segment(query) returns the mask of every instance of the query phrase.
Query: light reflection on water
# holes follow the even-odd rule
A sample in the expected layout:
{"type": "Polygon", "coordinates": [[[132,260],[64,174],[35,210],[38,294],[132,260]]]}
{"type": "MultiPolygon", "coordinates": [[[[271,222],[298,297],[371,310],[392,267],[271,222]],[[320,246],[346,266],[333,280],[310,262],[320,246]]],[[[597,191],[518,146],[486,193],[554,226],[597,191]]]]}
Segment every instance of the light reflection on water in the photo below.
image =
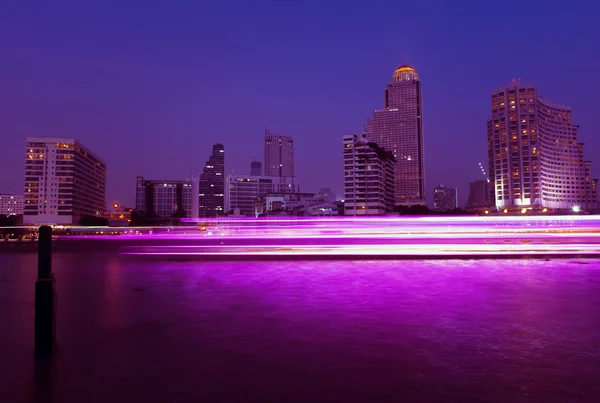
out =
{"type": "MultiPolygon", "coordinates": [[[[51,384],[56,401],[189,401],[190,396],[205,401],[372,401],[599,401],[600,389],[595,377],[600,371],[600,261],[449,261],[205,262],[135,261],[108,254],[55,254],[54,265],[59,294],[58,339],[60,347],[51,384]]],[[[0,357],[8,357],[0,367],[0,390],[8,390],[20,397],[31,387],[33,330],[33,284],[35,280],[35,255],[7,254],[0,257],[0,318],[7,318],[8,332],[0,332],[0,357]]]]}

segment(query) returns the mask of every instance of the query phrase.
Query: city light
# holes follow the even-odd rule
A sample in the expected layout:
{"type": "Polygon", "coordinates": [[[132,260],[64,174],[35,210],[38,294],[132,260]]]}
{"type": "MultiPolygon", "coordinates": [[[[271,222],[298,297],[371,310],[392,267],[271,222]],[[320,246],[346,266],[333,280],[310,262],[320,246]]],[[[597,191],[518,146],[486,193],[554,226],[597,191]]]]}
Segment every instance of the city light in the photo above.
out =
{"type": "Polygon", "coordinates": [[[572,207],[572,211],[575,213],[579,213],[581,210],[580,206],[576,205],[572,207]]]}
{"type": "Polygon", "coordinates": [[[595,258],[600,256],[600,218],[592,216],[539,216],[519,215],[510,217],[489,215],[484,217],[439,217],[349,218],[229,219],[188,219],[182,221],[199,225],[162,228],[132,228],[120,235],[109,233],[100,236],[96,234],[107,229],[99,227],[87,229],[80,227],[72,229],[92,235],[61,235],[57,238],[118,241],[122,255],[174,256],[204,259],[267,259],[271,258],[332,259],[360,259],[447,258],[484,257],[489,258],[539,256],[552,257],[574,256],[595,258]],[[145,244],[146,239],[153,244],[145,244]]]}

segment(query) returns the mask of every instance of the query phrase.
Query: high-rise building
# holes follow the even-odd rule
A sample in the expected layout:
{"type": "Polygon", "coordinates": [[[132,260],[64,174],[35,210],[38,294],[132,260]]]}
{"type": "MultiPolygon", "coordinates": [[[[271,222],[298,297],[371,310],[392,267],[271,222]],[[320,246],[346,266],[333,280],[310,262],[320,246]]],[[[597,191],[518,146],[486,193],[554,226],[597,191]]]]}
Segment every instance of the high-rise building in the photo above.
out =
{"type": "Polygon", "coordinates": [[[457,188],[447,187],[443,185],[438,185],[434,190],[434,211],[442,212],[451,211],[458,208],[457,188]]]}
{"type": "Polygon", "coordinates": [[[360,135],[347,135],[343,137],[344,179],[344,192],[345,198],[344,203],[345,215],[380,215],[392,210],[394,206],[394,166],[396,162],[392,153],[380,147],[375,143],[366,138],[364,134],[360,135]]]}
{"type": "Polygon", "coordinates": [[[200,196],[200,177],[192,175],[190,179],[191,185],[191,195],[192,193],[191,202],[191,210],[189,216],[191,218],[199,218],[200,206],[199,208],[200,196]]]}
{"type": "Polygon", "coordinates": [[[467,203],[465,208],[468,210],[483,208],[488,208],[492,206],[491,199],[491,185],[489,179],[482,179],[469,183],[469,194],[467,203]]]}
{"type": "Polygon", "coordinates": [[[425,205],[425,186],[423,130],[423,113],[422,86],[417,73],[411,66],[403,65],[394,71],[393,80],[387,86],[384,93],[385,97],[384,109],[374,111],[372,118],[368,120],[366,127],[366,136],[383,148],[392,152],[396,160],[395,169],[395,205],[425,205]]]}
{"type": "Polygon", "coordinates": [[[262,165],[260,161],[252,161],[251,164],[250,176],[262,176],[262,165]]]}
{"type": "Polygon", "coordinates": [[[225,184],[224,167],[225,160],[224,147],[222,144],[214,144],[213,151],[206,164],[203,172],[200,176],[199,187],[199,217],[215,217],[224,214],[224,182],[225,184]]]}
{"type": "Polygon", "coordinates": [[[294,178],[294,139],[290,136],[278,134],[274,134],[269,130],[265,130],[265,147],[264,152],[265,172],[265,176],[285,178],[294,178]]]}
{"type": "Polygon", "coordinates": [[[570,107],[558,105],[540,97],[535,86],[523,84],[519,81],[514,80],[510,84],[493,92],[491,97],[492,117],[488,122],[488,154],[490,178],[493,184],[492,197],[496,207],[504,209],[518,208],[585,209],[598,209],[595,180],[590,177],[590,162],[583,159],[583,143],[579,143],[577,137],[579,127],[572,123],[572,112],[570,107]]]}
{"type": "Polygon", "coordinates": [[[0,194],[0,215],[8,216],[11,215],[23,215],[24,211],[24,195],[4,194],[0,194]]]}
{"type": "Polygon", "coordinates": [[[192,188],[192,180],[146,180],[142,176],[138,176],[136,186],[136,211],[142,212],[149,218],[173,218],[192,217],[192,198],[198,195],[193,195],[192,188]]]}
{"type": "Polygon", "coordinates": [[[76,140],[53,137],[35,137],[26,139],[25,168],[25,189],[24,224],[79,224],[79,220],[85,216],[95,216],[102,217],[106,209],[106,164],[93,153],[76,140]]]}

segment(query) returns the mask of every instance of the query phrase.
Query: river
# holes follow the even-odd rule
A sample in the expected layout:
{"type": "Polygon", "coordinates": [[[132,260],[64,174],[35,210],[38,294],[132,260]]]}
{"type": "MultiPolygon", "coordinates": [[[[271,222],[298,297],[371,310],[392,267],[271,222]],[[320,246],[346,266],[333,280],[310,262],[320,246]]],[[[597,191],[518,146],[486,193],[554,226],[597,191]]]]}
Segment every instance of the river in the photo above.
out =
{"type": "Polygon", "coordinates": [[[599,260],[551,260],[319,261],[219,262],[152,260],[120,256],[112,251],[55,252],[53,265],[58,292],[57,341],[59,347],[53,362],[35,365],[32,354],[36,254],[28,252],[0,252],[0,394],[2,402],[80,402],[483,402],[600,402],[600,264],[599,260]]]}

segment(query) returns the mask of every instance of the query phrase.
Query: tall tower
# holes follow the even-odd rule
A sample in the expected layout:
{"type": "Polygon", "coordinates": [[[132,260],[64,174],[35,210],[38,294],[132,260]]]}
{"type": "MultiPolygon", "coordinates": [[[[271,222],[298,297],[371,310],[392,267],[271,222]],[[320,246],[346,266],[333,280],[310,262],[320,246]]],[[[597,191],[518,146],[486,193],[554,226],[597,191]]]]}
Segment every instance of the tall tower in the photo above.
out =
{"type": "Polygon", "coordinates": [[[215,144],[211,155],[205,165],[203,173],[200,175],[199,188],[199,217],[216,217],[224,214],[224,161],[225,163],[224,146],[221,144],[215,144]]]}
{"type": "Polygon", "coordinates": [[[367,137],[383,148],[392,152],[396,160],[395,167],[395,205],[406,205],[425,204],[423,120],[422,86],[415,69],[404,64],[394,71],[392,82],[388,83],[384,93],[384,109],[374,111],[372,118],[367,121],[366,130],[367,137]]]}
{"type": "Polygon", "coordinates": [[[583,144],[578,142],[577,135],[579,127],[571,122],[571,107],[556,105],[538,96],[535,86],[522,84],[514,79],[510,84],[493,92],[491,97],[492,117],[488,122],[488,152],[490,179],[493,183],[492,198],[497,208],[535,208],[570,209],[575,207],[586,209],[597,209],[597,202],[594,179],[590,179],[589,162],[583,159],[583,144]]]}
{"type": "Polygon", "coordinates": [[[269,176],[283,178],[294,178],[294,139],[290,136],[279,134],[274,134],[269,130],[265,130],[265,139],[264,158],[265,164],[264,168],[265,172],[265,176],[269,176]]]}

